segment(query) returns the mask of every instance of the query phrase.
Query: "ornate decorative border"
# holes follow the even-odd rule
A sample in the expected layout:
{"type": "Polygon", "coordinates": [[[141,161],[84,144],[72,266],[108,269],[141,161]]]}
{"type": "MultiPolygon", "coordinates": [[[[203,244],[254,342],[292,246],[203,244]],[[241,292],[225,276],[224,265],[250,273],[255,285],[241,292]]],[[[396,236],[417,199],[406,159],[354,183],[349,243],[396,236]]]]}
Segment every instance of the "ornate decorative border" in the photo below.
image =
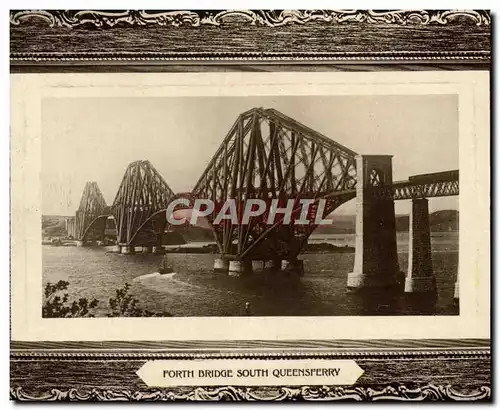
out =
{"type": "Polygon", "coordinates": [[[112,390],[94,389],[89,390],[77,389],[71,389],[65,390],[53,389],[48,392],[33,394],[28,394],[20,387],[10,388],[10,399],[24,401],[293,401],[302,400],[335,401],[345,400],[350,401],[379,401],[383,400],[400,401],[489,401],[491,397],[491,389],[487,386],[482,386],[476,389],[465,391],[457,390],[450,386],[428,384],[424,386],[412,389],[404,385],[388,386],[378,389],[362,387],[331,387],[327,386],[315,387],[306,386],[298,387],[281,387],[275,390],[271,389],[243,387],[198,387],[185,392],[174,390],[135,391],[123,389],[112,390]]]}
{"type": "Polygon", "coordinates": [[[485,10],[221,10],[173,10],[159,11],[137,10],[110,11],[90,10],[19,10],[10,12],[11,36],[11,64],[18,67],[29,66],[45,67],[106,64],[116,66],[127,64],[135,66],[183,64],[266,63],[270,64],[283,63],[377,64],[412,63],[418,64],[451,63],[486,65],[490,63],[491,14],[485,10]],[[94,44],[96,33],[102,33],[103,44],[94,44]],[[131,40],[130,28],[141,28],[131,40]],[[258,34],[261,41],[255,44],[253,30],[258,34]],[[179,42],[187,42],[188,47],[179,47],[179,42]],[[201,37],[210,40],[204,44],[200,43],[201,37]],[[308,32],[314,41],[306,42],[308,32]],[[297,42],[283,40],[297,38],[297,42]],[[137,47],[137,40],[143,46],[137,47]]]}
{"type": "Polygon", "coordinates": [[[283,62],[296,62],[303,61],[314,62],[318,61],[341,62],[403,62],[420,61],[471,62],[479,61],[490,62],[490,52],[482,51],[470,51],[466,52],[454,51],[446,52],[442,51],[436,52],[431,51],[425,52],[381,52],[361,53],[353,52],[331,53],[285,53],[245,52],[241,53],[219,52],[209,53],[186,52],[181,55],[174,53],[142,52],[133,53],[119,52],[100,52],[62,53],[11,53],[10,62],[70,62],[89,61],[112,62],[164,62],[179,61],[202,62],[218,61],[222,62],[229,61],[247,62],[251,61],[270,62],[276,61],[283,62]]]}
{"type": "Polygon", "coordinates": [[[299,359],[303,358],[314,359],[361,359],[380,360],[397,358],[399,360],[430,359],[434,358],[461,359],[473,358],[478,359],[491,357],[490,348],[458,348],[456,349],[446,349],[384,350],[368,349],[337,351],[287,351],[283,352],[249,351],[237,352],[233,351],[221,352],[183,352],[161,351],[140,351],[130,352],[117,350],[99,351],[55,351],[11,350],[10,356],[11,360],[20,361],[42,360],[46,361],[77,360],[144,360],[175,359],[189,360],[210,359],[299,359]]]}
{"type": "MultiPolygon", "coordinates": [[[[487,340],[474,339],[469,341],[447,340],[436,342],[435,346],[424,347],[427,342],[403,341],[404,348],[379,347],[386,341],[365,341],[365,347],[348,347],[318,351],[313,349],[261,350],[252,351],[247,348],[240,351],[229,349],[208,352],[192,350],[143,348],[139,349],[115,348],[102,349],[48,348],[15,348],[11,350],[11,365],[14,369],[10,392],[10,399],[21,401],[288,401],[307,400],[330,401],[377,401],[381,400],[402,401],[491,401],[491,389],[487,376],[478,381],[467,369],[483,366],[491,360],[490,348],[487,340]],[[364,380],[359,386],[315,386],[241,387],[230,386],[214,387],[183,387],[167,389],[150,388],[146,390],[130,376],[140,364],[150,360],[251,359],[286,359],[291,360],[304,358],[317,359],[352,359],[357,361],[372,381],[364,380]],[[108,368],[108,361],[113,364],[109,377],[118,379],[119,388],[86,388],[89,383],[75,380],[69,375],[75,366],[82,372],[91,374],[97,369],[108,368]],[[424,373],[436,366],[450,367],[449,372],[463,374],[447,380],[450,384],[442,385],[426,382],[416,374],[409,383],[400,374],[408,368],[426,369],[424,373]],[[50,373],[61,366],[60,382],[52,388],[39,386],[37,381],[46,371],[50,373]],[[393,383],[373,383],[373,378],[378,379],[374,372],[386,367],[395,371],[395,367],[399,367],[399,373],[385,375],[388,379],[395,378],[393,383]],[[29,382],[22,381],[27,374],[35,378],[29,382]],[[34,376],[31,369],[38,369],[34,376]],[[124,371],[116,373],[122,366],[124,371]]],[[[448,374],[446,370],[439,377],[448,374]]]]}
{"type": "Polygon", "coordinates": [[[407,25],[439,25],[452,24],[456,22],[465,22],[478,26],[491,26],[491,17],[487,11],[464,10],[405,10],[385,11],[363,10],[225,10],[191,11],[186,10],[153,12],[144,10],[110,11],[85,10],[77,11],[66,10],[62,11],[32,10],[24,11],[11,11],[10,16],[10,23],[14,25],[22,24],[26,20],[35,18],[47,23],[52,27],[62,27],[73,28],[83,25],[91,25],[98,28],[115,26],[121,24],[132,26],[159,25],[163,26],[170,25],[178,27],[184,25],[195,27],[206,25],[220,26],[226,21],[233,19],[244,21],[252,25],[264,25],[270,27],[278,27],[287,25],[292,23],[303,24],[313,21],[338,24],[353,23],[407,25]]]}

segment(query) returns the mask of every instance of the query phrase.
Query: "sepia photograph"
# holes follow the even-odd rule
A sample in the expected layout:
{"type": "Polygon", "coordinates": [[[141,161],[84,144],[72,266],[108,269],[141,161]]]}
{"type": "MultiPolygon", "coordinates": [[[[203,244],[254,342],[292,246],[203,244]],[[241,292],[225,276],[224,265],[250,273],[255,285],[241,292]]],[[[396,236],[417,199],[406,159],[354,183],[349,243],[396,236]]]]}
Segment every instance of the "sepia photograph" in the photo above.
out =
{"type": "Polygon", "coordinates": [[[26,401],[491,401],[490,121],[491,97],[491,13],[485,10],[10,10],[10,400],[26,401]]]}
{"type": "Polygon", "coordinates": [[[458,95],[371,95],[367,95],[323,96],[83,98],[47,98],[42,100],[42,165],[41,176],[42,214],[43,317],[160,316],[295,316],[458,315],[458,241],[459,236],[458,95]]]}

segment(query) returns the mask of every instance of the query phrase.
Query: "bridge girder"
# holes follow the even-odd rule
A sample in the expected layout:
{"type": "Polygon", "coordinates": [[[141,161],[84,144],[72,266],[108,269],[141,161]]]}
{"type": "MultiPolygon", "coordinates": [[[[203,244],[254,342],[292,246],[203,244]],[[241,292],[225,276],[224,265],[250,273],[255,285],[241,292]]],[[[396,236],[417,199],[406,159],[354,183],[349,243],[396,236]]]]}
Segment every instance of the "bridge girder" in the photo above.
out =
{"type": "Polygon", "coordinates": [[[142,245],[154,243],[161,239],[165,226],[166,216],[165,212],[159,212],[166,209],[174,194],[163,178],[150,162],[146,160],[132,162],[126,170],[112,206],[112,213],[115,219],[117,231],[117,243],[125,245],[142,245]]]}
{"type": "Polygon", "coordinates": [[[410,176],[407,181],[399,181],[395,182],[389,187],[380,187],[377,192],[381,198],[391,198],[395,200],[403,200],[423,198],[454,196],[459,195],[459,170],[452,170],[450,171],[433,173],[421,175],[410,176]]]}
{"type": "MultiPolygon", "coordinates": [[[[239,205],[251,198],[266,200],[275,199],[296,199],[298,205],[299,199],[321,199],[334,192],[340,192],[354,188],[357,182],[355,161],[356,153],[293,119],[273,109],[254,108],[240,115],[218,149],[194,188],[193,196],[197,198],[210,199],[216,203],[222,203],[228,199],[235,199],[239,205]]],[[[249,253],[262,255],[265,249],[272,249],[275,244],[282,243],[281,251],[272,250],[273,253],[298,253],[303,242],[316,227],[312,225],[294,225],[286,226],[280,225],[269,227],[263,221],[267,214],[260,217],[251,218],[248,225],[234,224],[228,221],[213,227],[222,253],[235,253],[241,257],[249,253]],[[233,244],[236,240],[237,250],[233,244]]],[[[330,213],[348,199],[340,196],[326,200],[325,214],[330,213]]],[[[314,213],[318,209],[316,204],[309,208],[314,213]]],[[[298,218],[300,213],[299,207],[293,218],[298,218]]],[[[214,215],[208,217],[210,223],[213,223],[214,215]]]]}
{"type": "Polygon", "coordinates": [[[417,183],[409,181],[408,183],[400,186],[396,183],[393,187],[393,196],[394,200],[398,200],[422,198],[453,196],[459,195],[459,180],[454,180],[452,181],[442,181],[423,183],[417,183]]]}

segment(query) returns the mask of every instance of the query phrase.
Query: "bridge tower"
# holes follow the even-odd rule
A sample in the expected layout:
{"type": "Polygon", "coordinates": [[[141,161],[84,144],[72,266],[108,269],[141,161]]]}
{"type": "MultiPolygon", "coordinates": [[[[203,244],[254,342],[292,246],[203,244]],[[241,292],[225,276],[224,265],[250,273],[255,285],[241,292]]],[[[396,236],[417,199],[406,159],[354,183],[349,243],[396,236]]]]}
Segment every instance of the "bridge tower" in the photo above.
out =
{"type": "Polygon", "coordinates": [[[132,162],[127,168],[113,203],[112,212],[115,219],[117,234],[117,244],[120,251],[125,254],[135,253],[135,246],[142,246],[144,253],[150,253],[153,249],[160,250],[162,237],[165,229],[166,221],[166,209],[174,194],[163,178],[148,160],[132,162]]]}
{"type": "Polygon", "coordinates": [[[392,185],[392,155],[359,155],[356,157],[357,171],[356,198],[356,244],[354,270],[348,276],[347,286],[351,289],[374,288],[389,288],[396,284],[399,273],[397,250],[394,201],[392,195],[381,195],[381,188],[392,185]]]}
{"type": "Polygon", "coordinates": [[[214,269],[227,272],[231,276],[239,276],[245,273],[258,273],[264,270],[277,274],[282,273],[286,276],[304,273],[302,263],[298,258],[299,253],[318,224],[316,216],[328,215],[341,205],[354,197],[354,186],[356,182],[355,152],[301,123],[276,110],[256,107],[239,115],[194,188],[193,198],[212,199],[215,203],[223,204],[228,200],[235,200],[237,217],[235,222],[227,219],[220,223],[211,214],[207,218],[213,229],[221,256],[215,260],[214,269]],[[246,224],[239,223],[244,205],[249,200],[260,200],[266,204],[266,211],[261,215],[252,216],[246,224]],[[274,223],[268,223],[272,203],[281,210],[274,223]],[[302,212],[309,215],[310,224],[297,223],[302,212]],[[291,212],[289,220],[285,221],[282,212],[289,203],[291,212]],[[302,200],[312,201],[308,208],[301,204],[302,200]],[[319,200],[323,200],[324,209],[319,208],[319,200]]]}
{"type": "Polygon", "coordinates": [[[104,237],[105,223],[105,216],[107,213],[107,206],[103,196],[96,182],[94,181],[86,182],[78,210],[76,211],[75,224],[75,237],[78,246],[83,246],[86,240],[91,240],[103,241],[104,237]]]}

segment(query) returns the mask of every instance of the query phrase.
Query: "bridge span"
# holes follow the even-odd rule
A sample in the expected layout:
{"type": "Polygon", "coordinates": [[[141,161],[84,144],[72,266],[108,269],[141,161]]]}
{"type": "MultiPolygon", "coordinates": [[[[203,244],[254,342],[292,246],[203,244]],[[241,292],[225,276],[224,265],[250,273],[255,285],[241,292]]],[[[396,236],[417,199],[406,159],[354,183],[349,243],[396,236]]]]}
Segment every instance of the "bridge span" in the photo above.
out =
{"type": "MultiPolygon", "coordinates": [[[[318,200],[324,200],[323,216],[329,214],[349,200],[356,198],[356,249],[354,269],[348,276],[347,284],[350,289],[391,288],[401,281],[397,254],[394,200],[411,200],[409,265],[404,288],[408,292],[434,292],[436,287],[431,258],[428,198],[459,195],[459,170],[410,176],[406,181],[392,181],[392,155],[361,155],[297,121],[273,109],[254,108],[239,115],[190,193],[191,199],[209,199],[219,204],[231,198],[242,204],[249,199],[309,199],[313,201],[312,212],[318,212],[318,200]]],[[[82,244],[90,237],[102,232],[107,218],[113,215],[117,226],[117,249],[124,253],[133,253],[136,246],[142,246],[145,252],[161,251],[160,237],[166,226],[166,209],[176,196],[162,177],[149,161],[135,161],[127,169],[112,205],[107,206],[95,182],[86,185],[76,217],[76,237],[82,244]]],[[[247,225],[228,220],[221,224],[214,224],[214,216],[208,215],[207,219],[213,231],[220,255],[216,258],[214,268],[235,276],[260,272],[265,268],[302,276],[303,267],[298,255],[317,225],[306,225],[277,223],[269,227],[262,218],[252,217],[247,225]]]]}

